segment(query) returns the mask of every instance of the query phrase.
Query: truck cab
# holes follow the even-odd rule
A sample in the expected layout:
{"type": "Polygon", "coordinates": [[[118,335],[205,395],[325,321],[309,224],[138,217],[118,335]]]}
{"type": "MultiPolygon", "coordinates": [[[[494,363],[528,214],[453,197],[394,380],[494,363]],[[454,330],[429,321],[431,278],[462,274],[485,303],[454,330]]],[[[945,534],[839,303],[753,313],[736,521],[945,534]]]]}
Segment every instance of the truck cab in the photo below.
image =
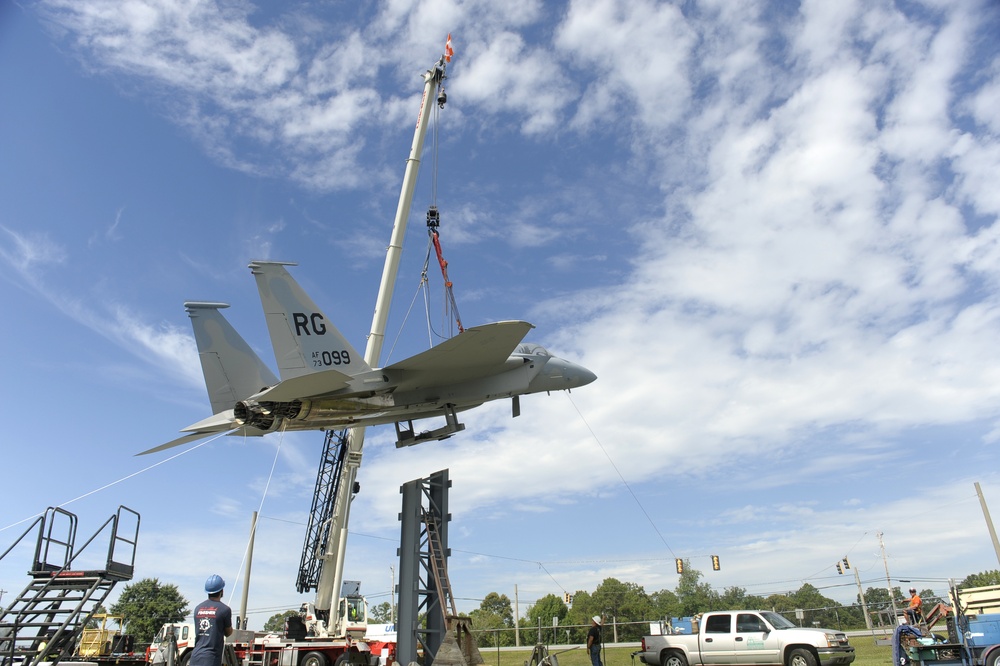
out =
{"type": "Polygon", "coordinates": [[[196,634],[194,623],[167,623],[162,626],[147,649],[146,656],[146,661],[151,664],[166,664],[166,649],[171,631],[175,637],[177,646],[176,663],[180,666],[186,666],[190,659],[191,651],[194,647],[196,634]]]}
{"type": "Polygon", "coordinates": [[[347,637],[357,640],[364,639],[367,633],[368,605],[366,599],[358,594],[339,599],[340,607],[340,621],[337,633],[338,636],[347,637]]]}

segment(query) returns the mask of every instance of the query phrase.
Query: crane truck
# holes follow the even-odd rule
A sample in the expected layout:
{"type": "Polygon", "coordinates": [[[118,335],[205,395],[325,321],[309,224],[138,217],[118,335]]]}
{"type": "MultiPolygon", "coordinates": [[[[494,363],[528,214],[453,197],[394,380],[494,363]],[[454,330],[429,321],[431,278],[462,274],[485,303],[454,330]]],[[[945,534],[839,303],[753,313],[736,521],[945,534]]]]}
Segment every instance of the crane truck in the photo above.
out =
{"type": "MultiPolygon", "coordinates": [[[[244,666],[327,666],[349,662],[371,666],[394,662],[394,636],[367,636],[367,602],[360,593],[360,584],[356,581],[345,581],[346,596],[341,598],[339,612],[342,619],[333,636],[317,636],[306,629],[306,608],[300,609],[300,615],[294,615],[286,619],[285,626],[282,632],[260,632],[236,630],[227,642],[236,661],[244,666]]],[[[188,666],[194,647],[196,632],[193,622],[169,623],[162,626],[147,651],[147,661],[155,665],[169,664],[171,660],[179,666],[188,666]]]]}
{"type": "MultiPolygon", "coordinates": [[[[332,605],[333,593],[342,586],[351,498],[360,488],[355,479],[361,462],[365,427],[355,427],[338,433],[328,432],[320,466],[297,586],[300,593],[315,589],[315,601],[310,605],[306,614],[306,629],[317,636],[329,636],[341,622],[340,607],[332,605]]],[[[443,108],[446,98],[443,89],[447,63],[451,60],[452,48],[449,34],[444,55],[424,75],[424,87],[417,122],[405,171],[373,317],[372,327],[368,338],[364,358],[370,367],[378,367],[392,298],[424,143],[433,103],[443,108]]]]}
{"type": "MultiPolygon", "coordinates": [[[[380,661],[385,664],[394,659],[394,641],[365,643],[363,631],[354,632],[349,615],[353,609],[367,619],[367,604],[351,606],[353,587],[344,583],[343,574],[351,501],[360,488],[356,480],[362,457],[365,427],[355,427],[339,432],[327,431],[301,559],[296,589],[301,593],[315,591],[314,601],[304,605],[301,626],[293,619],[286,634],[304,634],[304,644],[293,643],[288,649],[303,652],[301,659],[291,656],[280,661],[278,666],[326,666],[346,661],[367,666],[380,661]],[[308,650],[309,645],[330,644],[330,648],[308,650]],[[339,604],[333,604],[335,590],[342,590],[339,604]]],[[[425,138],[433,104],[443,108],[446,101],[443,84],[452,53],[450,34],[444,54],[424,75],[424,88],[415,130],[405,171],[364,358],[371,367],[378,367],[390,308],[425,138]]]]}

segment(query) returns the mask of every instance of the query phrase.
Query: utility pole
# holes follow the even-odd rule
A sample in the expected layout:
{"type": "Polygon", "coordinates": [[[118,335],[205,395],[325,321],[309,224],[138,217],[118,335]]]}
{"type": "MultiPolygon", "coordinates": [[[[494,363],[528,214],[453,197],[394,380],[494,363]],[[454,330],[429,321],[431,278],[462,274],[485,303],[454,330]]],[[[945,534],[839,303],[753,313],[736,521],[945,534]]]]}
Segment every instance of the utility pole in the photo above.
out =
{"type": "Polygon", "coordinates": [[[858,589],[859,598],[862,607],[866,625],[870,632],[873,628],[871,618],[869,614],[860,579],[859,573],[856,566],[852,567],[858,589]]]}
{"type": "Polygon", "coordinates": [[[258,517],[258,512],[253,510],[249,541],[247,549],[243,586],[239,619],[240,624],[239,629],[246,629],[247,625],[247,612],[248,598],[254,543],[258,517]]]}
{"type": "Polygon", "coordinates": [[[887,589],[889,596],[893,613],[892,618],[894,624],[897,620],[897,607],[895,601],[894,594],[892,589],[883,539],[882,540],[883,534],[880,530],[877,534],[885,570],[887,585],[887,589]]]}
{"type": "Polygon", "coordinates": [[[394,595],[395,589],[395,577],[394,566],[390,564],[390,576],[391,580],[390,591],[390,622],[395,626],[395,617],[394,613],[395,599],[394,595]]]}
{"type": "Polygon", "coordinates": [[[519,618],[519,613],[518,590],[517,586],[515,583],[514,588],[515,603],[514,601],[514,618],[515,640],[515,646],[520,647],[519,618]]]}
{"type": "Polygon", "coordinates": [[[997,534],[990,516],[988,508],[980,486],[979,482],[975,482],[975,487],[987,525],[999,563],[1000,561],[1000,542],[998,539],[997,534]]]}

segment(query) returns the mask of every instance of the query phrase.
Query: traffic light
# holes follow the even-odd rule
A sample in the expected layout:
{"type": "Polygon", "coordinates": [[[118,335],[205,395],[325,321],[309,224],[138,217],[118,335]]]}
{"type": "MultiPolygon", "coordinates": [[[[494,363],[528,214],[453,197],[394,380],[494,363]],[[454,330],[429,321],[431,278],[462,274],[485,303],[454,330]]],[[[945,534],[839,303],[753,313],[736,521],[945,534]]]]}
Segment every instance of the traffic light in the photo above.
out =
{"type": "Polygon", "coordinates": [[[720,571],[720,561],[719,556],[715,555],[711,556],[712,563],[712,567],[714,571],[720,571]]]}
{"type": "Polygon", "coordinates": [[[846,569],[850,569],[850,565],[847,557],[845,556],[842,561],[843,563],[843,568],[846,569]]]}
{"type": "Polygon", "coordinates": [[[837,562],[836,565],[836,567],[838,574],[843,574],[843,570],[841,564],[841,562],[837,562]]]}
{"type": "Polygon", "coordinates": [[[564,601],[567,605],[571,603],[572,599],[572,595],[568,592],[564,592],[564,601]]]}
{"type": "Polygon", "coordinates": [[[675,559],[676,571],[678,574],[682,574],[684,570],[683,564],[683,560],[681,558],[677,558],[675,559]]]}

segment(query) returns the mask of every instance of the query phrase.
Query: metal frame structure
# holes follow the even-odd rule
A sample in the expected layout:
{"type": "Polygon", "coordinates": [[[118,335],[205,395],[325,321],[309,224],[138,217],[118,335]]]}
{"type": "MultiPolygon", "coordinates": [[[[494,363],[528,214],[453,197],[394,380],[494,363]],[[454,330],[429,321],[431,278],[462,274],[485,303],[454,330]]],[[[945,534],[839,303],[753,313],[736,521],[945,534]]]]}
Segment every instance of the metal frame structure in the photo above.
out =
{"type": "Polygon", "coordinates": [[[397,627],[397,661],[404,664],[417,661],[417,641],[424,645],[424,666],[431,666],[448,630],[446,619],[446,597],[451,593],[446,574],[437,579],[433,571],[450,557],[448,542],[448,524],[451,518],[448,508],[450,481],[447,468],[424,478],[411,481],[401,485],[402,502],[400,547],[398,553],[400,561],[399,612],[397,627]],[[418,627],[418,616],[421,611],[425,613],[427,628],[418,627]],[[433,532],[429,535],[426,526],[433,522],[433,532]]]}

